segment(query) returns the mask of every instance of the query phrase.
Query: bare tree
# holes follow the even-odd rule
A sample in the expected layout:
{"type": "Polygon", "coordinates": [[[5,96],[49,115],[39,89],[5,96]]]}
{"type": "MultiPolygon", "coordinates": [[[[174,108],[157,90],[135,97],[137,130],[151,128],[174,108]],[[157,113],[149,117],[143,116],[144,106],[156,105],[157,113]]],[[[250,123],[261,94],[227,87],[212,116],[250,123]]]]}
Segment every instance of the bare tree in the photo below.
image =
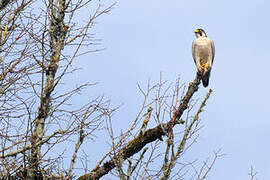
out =
{"type": "Polygon", "coordinates": [[[195,106],[196,102],[192,102],[191,98],[198,89],[202,78],[197,74],[194,81],[190,83],[185,93],[184,86],[179,84],[179,80],[173,85],[166,86],[166,82],[161,80],[159,83],[152,86],[149,83],[145,91],[139,85],[139,88],[143,95],[144,99],[142,106],[137,116],[128,130],[120,136],[116,137],[114,135],[111,120],[108,124],[108,129],[112,142],[111,149],[98,163],[89,173],[84,175],[79,178],[80,180],[87,179],[98,179],[111,171],[115,168],[117,171],[112,173],[121,179],[169,179],[170,177],[176,179],[186,179],[188,176],[195,180],[205,179],[216,161],[216,159],[222,156],[220,150],[214,153],[214,157],[212,161],[207,160],[202,164],[200,168],[195,167],[196,162],[188,162],[190,163],[179,162],[179,158],[183,156],[188,149],[193,145],[197,138],[198,132],[201,128],[200,123],[199,116],[212,92],[211,88],[193,116],[190,115],[195,106]],[[147,129],[147,125],[152,117],[157,124],[154,128],[147,129]],[[186,110],[187,111],[185,120],[181,118],[186,110]],[[177,126],[181,126],[181,130],[174,130],[177,126]],[[153,91],[156,96],[150,96],[153,91]],[[139,122],[143,123],[139,129],[139,122]],[[166,137],[166,142],[164,142],[163,137],[166,137]],[[168,92],[173,88],[174,92],[168,92]],[[187,171],[193,171],[188,173],[186,174],[187,171]],[[106,157],[109,160],[105,161],[106,157]],[[158,164],[158,167],[154,166],[158,164]]]}
{"type": "Polygon", "coordinates": [[[0,84],[1,82],[0,106],[1,130],[1,171],[2,177],[23,177],[27,179],[44,179],[54,174],[67,177],[72,178],[75,159],[79,148],[85,138],[91,136],[95,129],[98,129],[103,120],[104,116],[110,115],[109,102],[102,97],[98,97],[82,105],[73,109],[69,107],[68,103],[73,95],[78,93],[86,87],[95,84],[84,84],[77,87],[68,87],[69,91],[59,93],[55,91],[62,86],[62,78],[66,75],[75,71],[71,66],[74,60],[84,53],[88,53],[88,51],[96,51],[99,49],[94,49],[95,40],[89,30],[91,29],[98,17],[109,12],[114,5],[103,7],[100,1],[96,2],[80,0],[76,1],[66,0],[35,1],[31,0],[13,1],[7,1],[3,0],[1,3],[1,28],[0,30],[1,64],[0,84]],[[79,137],[78,138],[68,172],[63,172],[55,167],[60,158],[50,159],[46,159],[46,154],[57,145],[75,135],[79,137]],[[92,10],[84,20],[84,25],[76,19],[83,8],[87,8],[87,6],[92,6],[92,10]],[[86,51],[82,51],[83,47],[88,47],[86,51]],[[50,166],[55,168],[48,168],[50,166]]]}
{"type": "Polygon", "coordinates": [[[72,97],[77,95],[87,87],[95,85],[88,83],[75,87],[71,84],[64,84],[63,78],[77,70],[72,67],[74,60],[82,55],[95,51],[100,51],[96,47],[96,40],[91,32],[92,28],[99,16],[106,14],[113,8],[115,4],[103,5],[102,1],[86,0],[46,0],[42,1],[28,0],[1,0],[0,5],[0,122],[0,136],[1,140],[0,157],[0,179],[76,179],[98,179],[109,173],[123,179],[184,179],[188,175],[195,179],[205,179],[216,160],[221,155],[219,151],[214,153],[213,161],[205,161],[199,168],[195,167],[196,162],[184,162],[178,161],[192,145],[195,141],[201,127],[199,117],[212,91],[209,91],[199,107],[192,101],[192,97],[199,87],[201,78],[198,74],[187,89],[177,80],[175,85],[169,84],[162,80],[154,85],[148,84],[147,89],[137,86],[144,98],[141,108],[128,129],[120,135],[114,133],[112,114],[116,109],[110,107],[110,101],[102,96],[91,99],[79,106],[71,106],[72,97]],[[79,177],[74,171],[80,152],[80,148],[83,143],[92,143],[86,140],[93,138],[96,131],[104,127],[111,141],[111,148],[96,165],[92,170],[83,163],[86,173],[79,177]],[[74,151],[70,157],[68,167],[63,167],[63,152],[53,155],[52,150],[71,140],[74,142],[74,151]],[[83,9],[87,9],[90,14],[83,19],[80,15],[83,9]],[[154,127],[148,128],[150,122],[154,127]]]}

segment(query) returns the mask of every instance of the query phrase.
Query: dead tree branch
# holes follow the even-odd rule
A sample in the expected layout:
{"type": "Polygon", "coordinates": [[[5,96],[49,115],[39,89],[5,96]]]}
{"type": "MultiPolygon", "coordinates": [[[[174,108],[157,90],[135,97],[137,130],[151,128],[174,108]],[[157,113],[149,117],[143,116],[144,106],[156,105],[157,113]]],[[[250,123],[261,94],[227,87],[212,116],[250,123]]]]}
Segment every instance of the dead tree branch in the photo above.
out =
{"type": "Polygon", "coordinates": [[[106,162],[101,166],[99,166],[94,169],[88,174],[82,176],[77,180],[95,180],[105,175],[114,168],[116,167],[115,161],[120,158],[121,159],[125,160],[130,157],[142,150],[142,148],[146,146],[148,144],[157,140],[162,140],[162,136],[166,135],[169,131],[172,128],[177,124],[179,124],[179,120],[183,113],[187,108],[188,104],[194,93],[198,90],[201,78],[198,74],[197,74],[193,82],[189,84],[188,90],[187,91],[176,111],[173,117],[170,121],[166,123],[160,124],[154,128],[150,129],[149,129],[143,134],[141,133],[132,140],[128,142],[126,146],[119,150],[119,152],[108,161],[106,162]]]}

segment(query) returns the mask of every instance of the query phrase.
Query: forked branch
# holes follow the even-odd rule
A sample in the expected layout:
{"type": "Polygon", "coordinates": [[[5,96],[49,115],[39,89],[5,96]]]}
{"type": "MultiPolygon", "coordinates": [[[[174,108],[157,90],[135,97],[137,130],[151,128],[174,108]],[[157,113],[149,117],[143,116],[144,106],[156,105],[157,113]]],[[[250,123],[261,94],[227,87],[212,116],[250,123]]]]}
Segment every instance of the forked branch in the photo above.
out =
{"type": "Polygon", "coordinates": [[[115,161],[116,163],[118,158],[125,160],[142,150],[146,145],[157,140],[162,140],[162,136],[168,134],[169,130],[174,127],[174,126],[180,122],[179,120],[181,117],[184,111],[188,108],[188,104],[194,93],[198,90],[201,78],[197,73],[196,77],[192,83],[190,83],[187,91],[185,95],[181,101],[171,120],[170,121],[166,123],[160,124],[154,128],[150,129],[149,129],[144,133],[140,133],[133,139],[126,144],[123,148],[119,150],[119,152],[108,161],[106,162],[101,166],[99,166],[95,168],[88,174],[82,176],[77,180],[95,180],[100,178],[105,175],[114,168],[116,167],[115,161]]]}

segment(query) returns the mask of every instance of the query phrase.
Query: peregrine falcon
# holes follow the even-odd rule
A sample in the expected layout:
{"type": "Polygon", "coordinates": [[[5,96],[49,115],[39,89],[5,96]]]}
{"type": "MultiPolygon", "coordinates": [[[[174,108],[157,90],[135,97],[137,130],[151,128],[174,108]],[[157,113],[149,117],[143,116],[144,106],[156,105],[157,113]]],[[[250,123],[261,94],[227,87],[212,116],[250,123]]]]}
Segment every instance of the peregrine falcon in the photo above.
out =
{"type": "Polygon", "coordinates": [[[215,49],[213,41],[209,38],[207,36],[204,30],[202,29],[197,29],[193,32],[195,32],[196,40],[193,41],[192,46],[192,53],[194,61],[197,67],[197,71],[202,77],[203,86],[206,87],[208,86],[210,74],[215,53],[215,49]]]}

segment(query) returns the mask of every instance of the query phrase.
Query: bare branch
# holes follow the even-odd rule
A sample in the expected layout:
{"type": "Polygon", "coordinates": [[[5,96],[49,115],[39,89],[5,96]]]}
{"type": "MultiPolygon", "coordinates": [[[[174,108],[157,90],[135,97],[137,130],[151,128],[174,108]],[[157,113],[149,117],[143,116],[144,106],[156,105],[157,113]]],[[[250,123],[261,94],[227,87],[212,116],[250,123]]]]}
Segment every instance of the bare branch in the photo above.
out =
{"type": "Polygon", "coordinates": [[[258,173],[254,171],[253,165],[252,167],[251,165],[250,172],[247,174],[250,176],[250,180],[256,180],[259,178],[256,178],[256,177],[258,173]]]}
{"type": "Polygon", "coordinates": [[[125,146],[113,157],[108,161],[106,162],[101,166],[94,169],[88,174],[86,174],[80,177],[79,180],[96,179],[98,179],[109,172],[111,170],[117,166],[114,162],[114,161],[120,158],[124,160],[132,156],[138,152],[144,147],[148,144],[154,141],[158,140],[162,140],[162,136],[166,135],[168,133],[169,129],[173,128],[176,124],[177,120],[179,120],[185,109],[187,109],[189,101],[193,95],[198,89],[198,87],[200,83],[201,77],[197,74],[195,80],[191,83],[189,85],[188,91],[187,91],[178,108],[172,120],[171,120],[167,123],[158,125],[154,128],[150,129],[147,130],[144,135],[138,135],[125,146]]]}

